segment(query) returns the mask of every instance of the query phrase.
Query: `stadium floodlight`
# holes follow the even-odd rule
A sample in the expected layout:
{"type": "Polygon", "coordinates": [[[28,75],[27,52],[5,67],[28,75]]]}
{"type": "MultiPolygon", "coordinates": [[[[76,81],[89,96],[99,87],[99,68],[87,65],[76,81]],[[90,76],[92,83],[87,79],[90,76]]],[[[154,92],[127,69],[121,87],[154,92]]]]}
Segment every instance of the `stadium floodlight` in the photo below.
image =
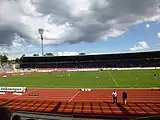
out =
{"type": "Polygon", "coordinates": [[[43,34],[44,30],[42,29],[38,29],[39,34],[43,34]]]}
{"type": "Polygon", "coordinates": [[[42,45],[41,43],[42,47],[42,57],[43,55],[43,36],[44,30],[42,29],[38,29],[38,31],[41,36],[41,41],[42,45]]]}

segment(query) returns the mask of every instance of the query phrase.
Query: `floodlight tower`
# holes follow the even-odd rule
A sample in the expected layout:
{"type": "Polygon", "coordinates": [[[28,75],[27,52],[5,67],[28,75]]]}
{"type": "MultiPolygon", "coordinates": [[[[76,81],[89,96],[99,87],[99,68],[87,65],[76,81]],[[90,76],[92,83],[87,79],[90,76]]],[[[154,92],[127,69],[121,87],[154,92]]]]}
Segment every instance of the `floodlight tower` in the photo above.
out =
{"type": "Polygon", "coordinates": [[[43,55],[43,36],[44,30],[42,29],[38,29],[38,31],[41,37],[41,41],[42,53],[42,57],[43,55]]]}

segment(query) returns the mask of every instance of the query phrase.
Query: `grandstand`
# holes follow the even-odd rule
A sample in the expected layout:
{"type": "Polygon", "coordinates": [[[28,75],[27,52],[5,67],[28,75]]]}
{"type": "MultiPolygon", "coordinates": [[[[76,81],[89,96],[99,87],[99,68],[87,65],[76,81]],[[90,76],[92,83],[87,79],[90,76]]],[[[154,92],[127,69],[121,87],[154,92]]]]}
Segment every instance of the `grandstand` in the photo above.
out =
{"type": "Polygon", "coordinates": [[[13,73],[14,72],[13,65],[8,63],[2,63],[4,64],[0,64],[0,73],[13,73]]]}
{"type": "Polygon", "coordinates": [[[0,65],[0,73],[5,73],[5,72],[1,64],[0,65]]]}
{"type": "Polygon", "coordinates": [[[114,54],[93,55],[74,56],[56,56],[50,57],[42,56],[28,57],[26,56],[21,58],[20,67],[23,68],[119,68],[138,67],[159,67],[160,65],[160,51],[155,51],[153,52],[146,52],[132,53],[114,54]]]}
{"type": "Polygon", "coordinates": [[[13,72],[13,68],[12,64],[6,63],[2,65],[5,71],[8,72],[13,72]]]}

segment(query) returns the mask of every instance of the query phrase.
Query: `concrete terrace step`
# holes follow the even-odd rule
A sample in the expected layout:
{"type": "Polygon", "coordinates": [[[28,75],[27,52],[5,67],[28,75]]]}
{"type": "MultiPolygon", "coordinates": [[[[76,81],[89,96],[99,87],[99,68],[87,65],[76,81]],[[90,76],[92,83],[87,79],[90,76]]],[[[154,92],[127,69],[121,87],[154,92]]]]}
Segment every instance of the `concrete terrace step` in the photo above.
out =
{"type": "Polygon", "coordinates": [[[61,113],[74,113],[76,110],[76,113],[83,114],[81,113],[90,114],[88,113],[105,114],[109,113],[116,114],[123,114],[127,111],[129,112],[126,114],[160,114],[160,103],[140,103],[132,102],[134,103],[129,103],[126,105],[125,106],[120,103],[116,104],[111,103],[107,102],[106,103],[102,102],[69,102],[71,103],[63,102],[56,102],[38,101],[21,101],[11,100],[13,101],[3,102],[5,101],[0,102],[3,105],[8,106],[13,110],[27,111],[38,112],[42,112],[61,113]]]}

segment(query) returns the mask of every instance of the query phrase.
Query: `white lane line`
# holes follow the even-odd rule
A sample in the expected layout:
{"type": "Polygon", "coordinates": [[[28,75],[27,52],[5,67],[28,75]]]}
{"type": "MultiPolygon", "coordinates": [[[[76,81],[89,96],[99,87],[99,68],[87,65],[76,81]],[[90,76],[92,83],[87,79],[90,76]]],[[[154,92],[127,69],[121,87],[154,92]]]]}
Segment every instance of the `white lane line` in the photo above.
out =
{"type": "Polygon", "coordinates": [[[112,74],[111,75],[110,71],[108,71],[109,76],[110,76],[117,87],[119,86],[112,74]]]}
{"type": "Polygon", "coordinates": [[[77,91],[69,100],[68,102],[71,102],[80,92],[81,91],[77,91]]]}
{"type": "Polygon", "coordinates": [[[23,97],[24,94],[29,94],[28,93],[37,91],[37,89],[33,89],[33,90],[25,92],[26,93],[23,94],[22,92],[22,95],[18,96],[14,96],[8,99],[15,99],[19,97],[20,97],[24,98],[23,97]]]}

